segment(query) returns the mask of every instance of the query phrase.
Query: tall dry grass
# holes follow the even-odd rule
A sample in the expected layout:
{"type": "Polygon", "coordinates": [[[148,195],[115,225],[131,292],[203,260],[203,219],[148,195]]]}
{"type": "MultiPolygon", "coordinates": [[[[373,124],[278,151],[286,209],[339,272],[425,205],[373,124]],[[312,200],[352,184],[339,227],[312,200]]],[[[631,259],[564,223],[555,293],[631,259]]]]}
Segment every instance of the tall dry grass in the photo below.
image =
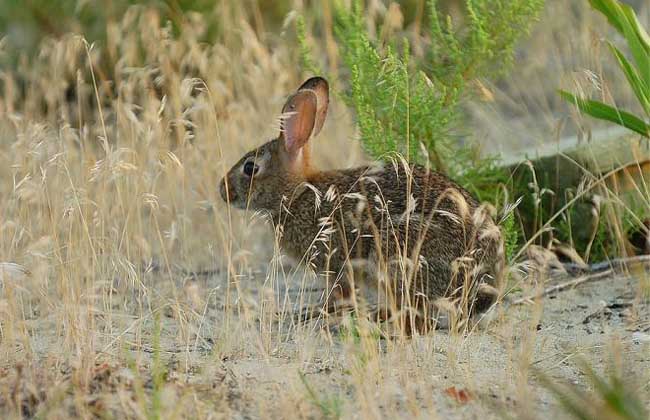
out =
{"type": "MultiPolygon", "coordinates": [[[[323,322],[298,322],[291,315],[296,309],[318,300],[316,276],[284,262],[272,231],[255,213],[230,210],[218,195],[218,181],[241,153],[275,136],[278,126],[273,122],[286,97],[301,81],[296,48],[289,35],[260,34],[245,18],[239,2],[224,2],[224,42],[210,46],[197,41],[205,27],[200,16],[192,15],[178,38],[153,10],[132,7],[119,22],[110,23],[106,45],[90,45],[77,35],[43,41],[35,59],[1,71],[3,94],[0,100],[0,229],[0,261],[18,263],[0,270],[0,416],[14,417],[214,418],[244,416],[277,418],[431,416],[447,407],[430,397],[441,383],[455,383],[480,391],[486,378],[475,374],[477,366],[486,368],[494,382],[507,384],[488,406],[497,413],[506,406],[523,415],[535,404],[528,378],[542,306],[514,328],[507,323],[489,333],[441,334],[415,340],[383,341],[374,323],[348,316],[323,329],[323,322]],[[497,343],[504,343],[505,352],[489,351],[497,343]],[[114,74],[103,74],[107,61],[114,74]],[[510,394],[521,402],[513,409],[510,394]]],[[[327,124],[315,147],[318,163],[324,167],[353,166],[364,159],[356,141],[354,122],[343,104],[335,101],[327,124]]],[[[583,36],[592,23],[580,20],[577,30],[583,36]]]]}
{"type": "MultiPolygon", "coordinates": [[[[276,135],[275,117],[288,92],[298,84],[297,56],[286,38],[278,37],[265,44],[241,14],[241,6],[234,2],[229,6],[232,19],[224,44],[208,45],[198,43],[204,22],[194,15],[181,36],[175,39],[155,11],[142,7],[131,8],[119,23],[110,24],[104,50],[75,35],[44,41],[36,58],[2,74],[4,93],[0,105],[0,126],[2,186],[1,260],[17,262],[31,271],[27,277],[3,271],[1,352],[4,372],[25,383],[3,383],[2,398],[6,414],[64,417],[73,412],[81,416],[102,413],[91,395],[102,366],[149,366],[158,352],[173,356],[185,376],[199,363],[215,362],[234,353],[267,358],[289,339],[278,332],[273,314],[285,305],[287,275],[272,247],[273,237],[252,214],[233,213],[218,196],[218,182],[232,162],[245,151],[276,135]],[[112,60],[114,81],[102,74],[106,63],[99,60],[112,60]],[[161,328],[159,349],[153,345],[157,328],[161,328]]],[[[360,157],[357,145],[349,140],[355,132],[344,107],[335,105],[325,136],[331,140],[317,160],[327,165],[328,160],[349,165],[360,157]]],[[[135,407],[120,407],[119,400],[104,404],[105,411],[138,416],[154,408],[137,392],[137,378],[116,378],[117,386],[129,388],[137,398],[135,407]]],[[[176,414],[191,417],[195,414],[176,407],[176,414]]]]}

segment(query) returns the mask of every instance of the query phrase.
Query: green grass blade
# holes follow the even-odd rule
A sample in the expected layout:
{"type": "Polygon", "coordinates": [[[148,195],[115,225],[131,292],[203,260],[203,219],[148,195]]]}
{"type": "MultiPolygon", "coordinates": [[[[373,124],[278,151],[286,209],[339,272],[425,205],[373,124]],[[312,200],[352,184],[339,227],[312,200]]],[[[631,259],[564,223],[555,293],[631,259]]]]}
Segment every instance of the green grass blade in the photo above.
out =
{"type": "Polygon", "coordinates": [[[618,32],[625,36],[628,45],[638,67],[640,78],[650,87],[650,37],[638,20],[634,11],[630,6],[621,3],[616,0],[590,0],[591,6],[603,14],[608,20],[611,25],[615,27],[618,32]]]}
{"type": "Polygon", "coordinates": [[[650,138],[650,125],[639,118],[630,113],[605,104],[601,102],[580,98],[566,91],[560,91],[561,96],[566,100],[574,104],[583,112],[595,118],[612,122],[627,128],[647,138],[650,138]]]}
{"type": "Polygon", "coordinates": [[[543,373],[537,372],[536,374],[537,378],[543,386],[552,393],[565,410],[575,418],[582,420],[589,420],[593,419],[593,413],[588,404],[584,403],[588,400],[588,396],[575,387],[562,386],[556,383],[543,373]]]}
{"type": "Polygon", "coordinates": [[[648,35],[640,24],[633,10],[630,6],[625,5],[621,5],[622,13],[624,14],[625,24],[623,25],[624,35],[627,41],[628,45],[637,65],[641,77],[646,84],[650,84],[650,43],[647,42],[648,35]],[[644,41],[644,34],[646,39],[644,41]]]}
{"type": "Polygon", "coordinates": [[[647,115],[650,115],[650,90],[646,81],[641,78],[636,70],[619,49],[615,47],[612,43],[608,42],[610,49],[617,60],[637,98],[647,115]]]}
{"type": "Polygon", "coordinates": [[[640,395],[628,388],[624,382],[620,372],[613,370],[608,381],[603,377],[599,376],[591,366],[584,360],[579,360],[580,369],[593,385],[597,395],[606,402],[606,407],[610,409],[612,413],[618,414],[620,419],[641,420],[648,419],[648,413],[639,397],[640,395]]]}
{"type": "Polygon", "coordinates": [[[644,28],[639,21],[637,16],[634,10],[631,6],[623,4],[621,6],[623,13],[628,21],[629,25],[634,32],[636,37],[639,41],[640,45],[645,51],[646,55],[650,55],[650,37],[644,28]]]}
{"type": "Polygon", "coordinates": [[[618,3],[612,0],[589,0],[591,7],[600,12],[606,17],[611,25],[618,31],[622,34],[624,33],[623,24],[624,26],[622,12],[618,3]]]}

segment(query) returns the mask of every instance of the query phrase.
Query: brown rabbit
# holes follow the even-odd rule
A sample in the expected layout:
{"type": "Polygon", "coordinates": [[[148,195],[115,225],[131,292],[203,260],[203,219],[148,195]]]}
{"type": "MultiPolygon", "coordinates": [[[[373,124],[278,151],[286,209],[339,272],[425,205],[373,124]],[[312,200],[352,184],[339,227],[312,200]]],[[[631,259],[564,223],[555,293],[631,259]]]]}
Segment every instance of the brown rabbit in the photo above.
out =
{"type": "Polygon", "coordinates": [[[441,297],[456,299],[463,315],[483,311],[494,302],[504,266],[503,242],[500,231],[485,207],[479,205],[470,193],[444,175],[417,165],[410,165],[399,161],[355,168],[322,172],[311,167],[309,156],[309,139],[318,134],[324,123],[329,103],[328,82],[323,78],[315,77],[306,81],[287,101],[283,108],[282,128],[278,137],[245,154],[221,182],[220,189],[223,199],[235,207],[266,211],[281,227],[281,246],[284,252],[334,279],[340,296],[349,296],[351,289],[353,262],[362,260],[378,280],[377,284],[393,297],[394,309],[415,308],[421,327],[422,315],[441,297]]]}

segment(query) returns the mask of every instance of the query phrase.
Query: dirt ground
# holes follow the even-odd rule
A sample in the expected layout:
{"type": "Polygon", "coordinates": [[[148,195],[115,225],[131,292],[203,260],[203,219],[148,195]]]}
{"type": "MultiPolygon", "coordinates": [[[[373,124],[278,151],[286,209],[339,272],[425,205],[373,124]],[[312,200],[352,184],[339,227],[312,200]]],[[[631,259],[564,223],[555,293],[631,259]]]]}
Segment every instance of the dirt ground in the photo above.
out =
{"type": "MultiPolygon", "coordinates": [[[[224,299],[228,285],[223,275],[213,273],[160,283],[157,292],[160,310],[138,312],[132,304],[143,297],[128,296],[110,312],[112,332],[99,327],[90,344],[98,355],[87,362],[80,353],[78,366],[60,362],[52,350],[72,339],[57,329],[56,314],[41,314],[38,308],[26,306],[34,321],[25,321],[29,339],[16,346],[16,359],[32,361],[26,366],[6,361],[0,370],[1,408],[20,403],[24,414],[57,417],[76,412],[79,403],[105,415],[142,417],[158,407],[161,417],[246,418],[505,418],[566,418],[568,414],[539,380],[540,375],[587,390],[592,387],[580,362],[586,361],[601,375],[617,365],[627,382],[650,402],[650,302],[640,300],[642,285],[647,291],[648,278],[642,266],[631,273],[619,272],[549,296],[537,304],[500,306],[489,322],[463,335],[443,330],[410,339],[385,339],[374,333],[373,324],[351,324],[352,318],[312,321],[302,324],[291,321],[290,312],[322,294],[317,284],[304,281],[270,284],[262,272],[238,279],[231,286],[231,302],[224,299]],[[87,377],[78,377],[84,363],[93,364],[87,377]],[[173,294],[178,304],[195,310],[175,308],[173,294]],[[278,307],[287,315],[277,320],[278,307]],[[83,394],[70,390],[81,386],[83,394]]],[[[564,276],[547,281],[546,287],[568,280],[564,276]]],[[[154,269],[147,274],[151,281],[164,275],[154,269]]],[[[117,279],[114,292],[126,291],[117,279]]]]}
{"type": "MultiPolygon", "coordinates": [[[[520,417],[526,414],[532,418],[567,417],[566,411],[559,408],[554,398],[535,378],[538,371],[558,382],[590,387],[579,362],[585,360],[599,372],[607,371],[611,363],[622,362],[628,379],[647,392],[650,385],[650,304],[638,302],[640,277],[619,273],[547,297],[541,305],[520,305],[502,308],[497,321],[464,337],[455,337],[445,330],[397,344],[378,342],[381,385],[377,397],[381,399],[374,414],[388,417],[392,415],[449,418],[485,418],[520,417]]],[[[300,362],[272,356],[266,360],[244,358],[224,361],[224,366],[231,372],[243,394],[264,393],[272,401],[278,394],[295,385],[301,374],[322,395],[339,395],[344,402],[345,417],[362,418],[368,414],[355,394],[354,373],[348,372],[356,354],[343,341],[334,339],[332,346],[324,351],[315,351],[311,362],[300,362]]],[[[242,416],[255,413],[253,406],[242,409],[242,416]]],[[[286,351],[301,344],[288,343],[286,351]]],[[[553,282],[559,283],[567,279],[559,278],[553,282]]]]}
{"type": "MultiPolygon", "coordinates": [[[[0,163],[2,207],[0,260],[23,264],[32,274],[18,278],[0,274],[0,418],[261,419],[494,418],[561,419],[570,417],[541,379],[592,393],[594,385],[585,365],[606,379],[614,371],[650,410],[650,269],[637,264],[524,305],[499,304],[487,321],[465,334],[441,330],[412,338],[383,338],[373,323],[352,316],[296,322],[293,313],[322,299],[324,283],[282,262],[274,238],[247,224],[258,215],[229,209],[218,194],[219,179],[245,152],[278,134],[275,120],[287,96],[301,81],[293,44],[269,46],[232,20],[236,43],[208,48],[189,34],[176,42],[148,14],[132,15],[115,29],[115,40],[127,57],[138,56],[142,40],[146,66],[125,60],[117,70],[129,79],[120,82],[126,96],[113,103],[110,91],[90,100],[104,102],[106,118],[68,103],[66,84],[53,82],[52,74],[65,70],[87,93],[96,90],[88,73],[80,82],[79,69],[89,69],[85,46],[72,38],[44,45],[40,62],[24,68],[31,94],[24,105],[13,97],[0,98],[0,163]],[[159,98],[149,92],[150,77],[160,72],[171,95],[159,98]],[[197,66],[207,92],[193,74],[177,72],[191,62],[197,66]],[[79,113],[87,126],[76,131],[61,115],[68,112],[73,123],[79,113]],[[106,138],[114,142],[109,154],[100,146],[106,138]],[[168,133],[181,122],[194,129],[168,133]],[[43,90],[51,105],[42,109],[43,90]]],[[[487,154],[496,153],[520,162],[540,145],[555,146],[556,134],[573,135],[575,128],[565,126],[570,110],[557,93],[559,87],[575,90],[574,77],[593,67],[609,69],[606,81],[621,107],[637,101],[613,59],[603,60],[594,50],[594,37],[607,37],[604,20],[589,10],[587,2],[576,2],[568,14],[565,0],[554,0],[518,56],[515,69],[504,81],[488,85],[495,100],[468,104],[477,139],[487,154]]],[[[313,148],[319,169],[355,167],[367,161],[357,137],[358,127],[346,105],[333,96],[329,119],[313,148]]],[[[561,276],[546,280],[524,275],[509,299],[514,300],[571,279],[561,276]]],[[[15,71],[16,86],[22,86],[22,67],[15,71]]],[[[249,2],[220,2],[238,7],[249,2]]],[[[598,397],[589,397],[591,405],[598,407],[598,397]]]]}

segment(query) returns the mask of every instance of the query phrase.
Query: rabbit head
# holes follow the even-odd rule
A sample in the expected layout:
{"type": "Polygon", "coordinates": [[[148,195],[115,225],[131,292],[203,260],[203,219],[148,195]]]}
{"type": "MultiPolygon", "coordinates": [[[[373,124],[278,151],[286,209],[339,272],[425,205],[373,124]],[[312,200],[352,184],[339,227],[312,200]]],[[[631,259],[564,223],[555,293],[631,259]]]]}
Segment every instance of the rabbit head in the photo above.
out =
{"type": "Polygon", "coordinates": [[[313,77],[305,82],[287,101],[282,110],[281,121],[281,130],[278,137],[247,153],[234,165],[220,183],[220,192],[223,199],[231,205],[238,208],[248,208],[273,212],[279,210],[283,196],[289,196],[298,185],[303,182],[310,172],[309,139],[317,134],[322,128],[327,112],[329,101],[328,82],[320,77],[313,77]]]}

